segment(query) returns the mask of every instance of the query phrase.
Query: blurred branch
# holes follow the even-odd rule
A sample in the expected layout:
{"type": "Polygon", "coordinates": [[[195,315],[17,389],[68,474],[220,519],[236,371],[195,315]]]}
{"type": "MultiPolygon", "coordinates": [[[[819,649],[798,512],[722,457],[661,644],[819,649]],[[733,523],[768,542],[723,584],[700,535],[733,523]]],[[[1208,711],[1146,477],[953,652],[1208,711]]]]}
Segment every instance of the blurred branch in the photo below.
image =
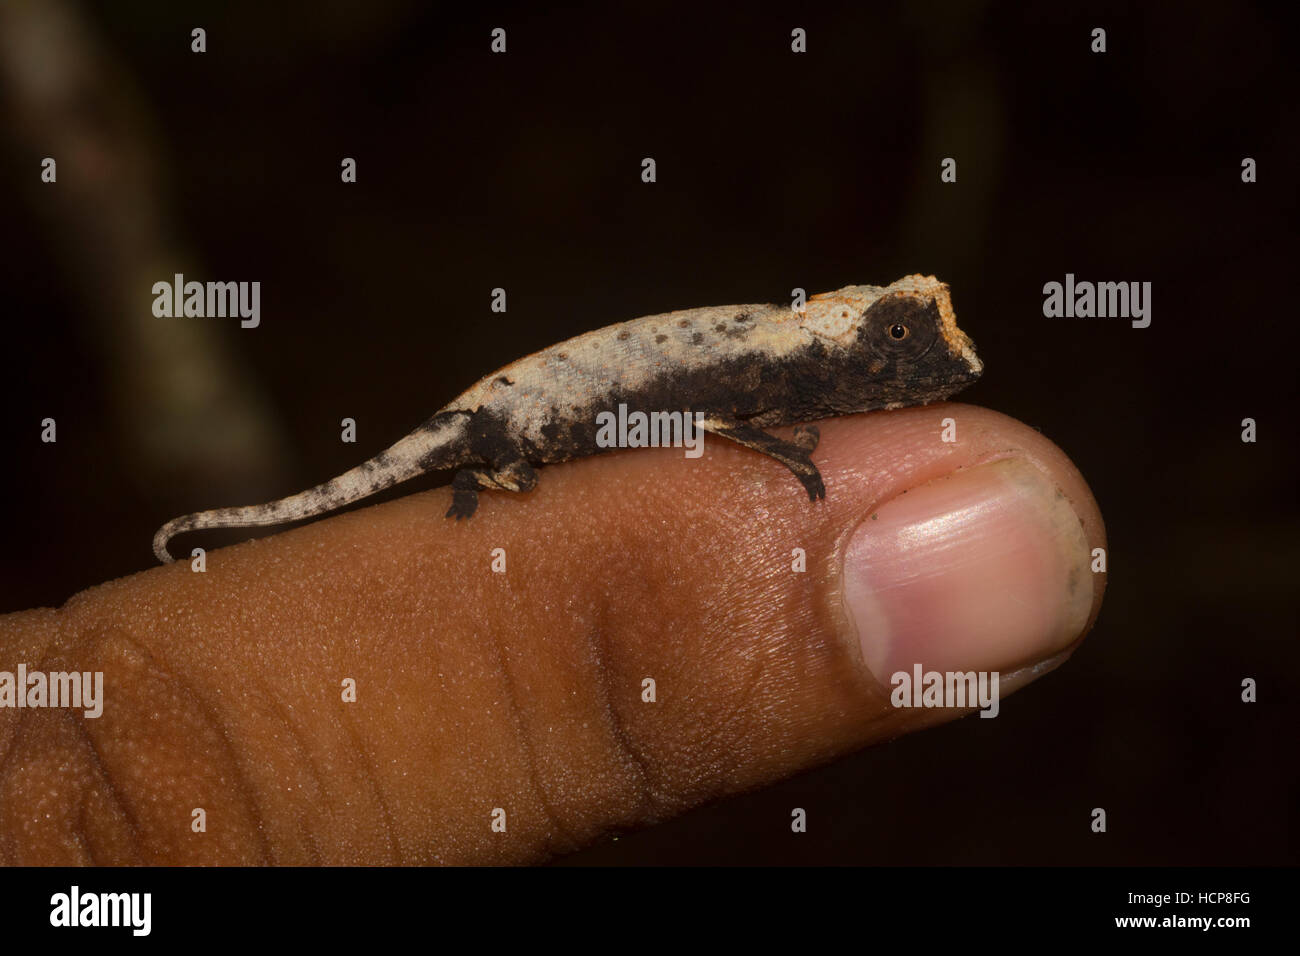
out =
{"type": "Polygon", "coordinates": [[[232,491],[273,485],[283,466],[284,443],[263,395],[237,366],[217,327],[202,321],[153,316],[151,285],[178,272],[201,274],[201,268],[183,248],[161,198],[164,169],[158,137],[131,77],[113,63],[76,6],[66,0],[0,0],[0,81],[6,94],[7,126],[18,150],[34,155],[27,194],[60,252],[62,265],[73,281],[109,373],[111,413],[121,444],[138,462],[135,472],[150,488],[200,480],[232,491]],[[57,161],[57,184],[40,184],[39,159],[48,155],[57,161]]]}

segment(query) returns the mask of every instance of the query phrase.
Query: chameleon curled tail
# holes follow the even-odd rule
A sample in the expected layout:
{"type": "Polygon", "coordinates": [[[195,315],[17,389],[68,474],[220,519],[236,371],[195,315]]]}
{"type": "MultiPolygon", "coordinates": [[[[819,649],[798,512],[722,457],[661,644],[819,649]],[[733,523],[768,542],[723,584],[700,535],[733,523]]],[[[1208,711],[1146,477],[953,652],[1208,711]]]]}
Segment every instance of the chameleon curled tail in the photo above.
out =
{"type": "Polygon", "coordinates": [[[439,450],[450,446],[463,430],[457,419],[446,420],[436,417],[370,460],[330,480],[302,492],[273,501],[253,506],[220,508],[182,516],[169,521],[158,530],[153,539],[153,552],[162,563],[170,563],[174,560],[166,548],[170,539],[183,532],[206,529],[272,525],[304,519],[337,509],[426,472],[453,463],[440,461],[439,450]]]}

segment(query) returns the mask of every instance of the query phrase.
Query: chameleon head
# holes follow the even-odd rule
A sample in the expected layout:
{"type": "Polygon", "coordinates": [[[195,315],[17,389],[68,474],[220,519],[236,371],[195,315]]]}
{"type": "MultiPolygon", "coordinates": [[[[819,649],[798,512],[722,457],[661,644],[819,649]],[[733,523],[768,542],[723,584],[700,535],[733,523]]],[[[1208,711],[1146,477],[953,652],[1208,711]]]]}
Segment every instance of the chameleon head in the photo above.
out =
{"type": "Polygon", "coordinates": [[[811,297],[799,322],[813,334],[832,340],[845,348],[862,350],[872,374],[886,376],[898,374],[956,388],[976,380],[983,370],[970,338],[957,327],[948,286],[932,276],[911,275],[884,287],[852,286],[811,297]]]}

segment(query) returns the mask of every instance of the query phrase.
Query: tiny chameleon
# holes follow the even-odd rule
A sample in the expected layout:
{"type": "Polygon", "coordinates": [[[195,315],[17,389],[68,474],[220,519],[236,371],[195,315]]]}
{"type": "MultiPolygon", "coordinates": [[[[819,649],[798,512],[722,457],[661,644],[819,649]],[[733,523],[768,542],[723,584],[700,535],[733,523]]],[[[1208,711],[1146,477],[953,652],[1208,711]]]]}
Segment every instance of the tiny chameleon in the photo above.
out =
{"type": "Polygon", "coordinates": [[[309,490],[263,504],[204,511],[170,520],[157,531],[152,546],[160,562],[173,561],[166,547],[173,536],[198,529],[261,526],[292,522],[324,514],[426,472],[455,468],[448,518],[471,518],[484,488],[526,493],[538,483],[534,466],[573,460],[608,450],[596,444],[598,413],[618,408],[703,413],[703,430],[775,458],[795,475],[813,502],[826,496],[823,480],[811,456],[820,438],[815,427],[799,424],[826,417],[940,402],[978,378],[983,368],[970,339],[957,327],[948,287],[933,277],[912,275],[885,287],[853,286],[810,297],[801,311],[779,304],[721,306],[669,312],[618,323],[563,341],[519,360],[482,379],[416,429],[372,459],[309,490]],[[764,428],[798,424],[789,441],[770,435],[764,428]]]}

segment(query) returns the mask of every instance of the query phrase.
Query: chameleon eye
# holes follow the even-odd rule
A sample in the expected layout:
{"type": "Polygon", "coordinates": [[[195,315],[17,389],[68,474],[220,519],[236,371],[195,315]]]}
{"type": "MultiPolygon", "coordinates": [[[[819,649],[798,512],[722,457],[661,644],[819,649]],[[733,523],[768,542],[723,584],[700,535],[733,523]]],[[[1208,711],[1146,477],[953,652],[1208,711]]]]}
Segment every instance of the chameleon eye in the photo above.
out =
{"type": "Polygon", "coordinates": [[[904,324],[896,323],[889,327],[889,335],[896,340],[901,340],[906,338],[909,334],[909,329],[904,324]]]}

